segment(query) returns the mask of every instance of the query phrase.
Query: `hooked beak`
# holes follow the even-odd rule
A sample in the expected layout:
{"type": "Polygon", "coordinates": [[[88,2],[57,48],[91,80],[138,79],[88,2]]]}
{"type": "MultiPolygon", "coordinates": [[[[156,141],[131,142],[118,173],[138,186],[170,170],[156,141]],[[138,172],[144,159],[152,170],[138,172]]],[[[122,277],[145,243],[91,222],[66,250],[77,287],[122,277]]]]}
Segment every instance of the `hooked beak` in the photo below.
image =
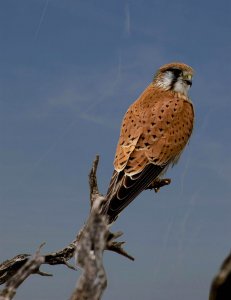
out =
{"type": "Polygon", "coordinates": [[[192,85],[192,80],[187,79],[183,81],[187,82],[185,83],[191,87],[192,85]]]}
{"type": "Polygon", "coordinates": [[[191,87],[192,85],[192,75],[190,74],[186,74],[188,75],[185,75],[183,79],[186,83],[188,85],[191,87]]]}

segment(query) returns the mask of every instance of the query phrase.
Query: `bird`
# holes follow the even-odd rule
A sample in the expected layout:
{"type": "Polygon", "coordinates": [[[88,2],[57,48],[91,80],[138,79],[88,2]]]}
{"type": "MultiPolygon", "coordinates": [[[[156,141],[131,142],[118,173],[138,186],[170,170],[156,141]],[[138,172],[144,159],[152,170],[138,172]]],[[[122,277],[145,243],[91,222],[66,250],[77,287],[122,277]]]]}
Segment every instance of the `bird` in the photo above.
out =
{"type": "Polygon", "coordinates": [[[104,211],[108,218],[109,224],[116,220],[121,211],[131,203],[142,191],[146,189],[154,182],[160,179],[167,170],[170,165],[174,166],[178,161],[185,147],[188,143],[193,130],[194,122],[194,110],[192,102],[188,95],[188,91],[192,85],[192,80],[194,72],[193,68],[181,62],[172,62],[164,65],[158,69],[151,82],[133,104],[131,104],[124,116],[121,127],[119,140],[117,145],[114,162],[114,169],[106,196],[104,211]]]}

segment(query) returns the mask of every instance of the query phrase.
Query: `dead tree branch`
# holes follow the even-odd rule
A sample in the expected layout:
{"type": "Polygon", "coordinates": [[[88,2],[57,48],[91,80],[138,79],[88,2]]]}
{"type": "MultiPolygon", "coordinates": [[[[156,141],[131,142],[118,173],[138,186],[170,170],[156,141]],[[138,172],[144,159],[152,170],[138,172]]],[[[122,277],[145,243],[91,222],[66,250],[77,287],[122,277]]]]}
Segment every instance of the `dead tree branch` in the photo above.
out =
{"type": "MultiPolygon", "coordinates": [[[[17,288],[19,287],[26,278],[32,274],[36,273],[41,275],[44,276],[50,276],[50,274],[44,273],[39,270],[39,268],[44,261],[44,257],[40,255],[40,250],[42,246],[41,245],[38,251],[37,251],[35,255],[32,259],[27,261],[18,271],[18,272],[13,275],[7,282],[5,287],[0,293],[0,300],[10,300],[15,296],[17,288]]],[[[23,257],[19,257],[19,262],[23,261],[23,257]]]]}
{"type": "MultiPolygon", "coordinates": [[[[107,279],[102,260],[104,250],[110,250],[133,260],[135,259],[123,249],[124,242],[116,240],[124,233],[120,232],[113,233],[109,231],[109,223],[106,215],[102,213],[103,207],[106,203],[106,198],[99,192],[96,174],[100,156],[96,156],[89,176],[90,196],[90,212],[87,222],[79,232],[75,240],[61,250],[43,255],[40,254],[41,247],[31,259],[29,254],[20,254],[0,264],[0,284],[5,283],[5,287],[0,292],[0,300],[11,300],[15,295],[18,287],[32,274],[38,274],[44,276],[52,276],[51,274],[45,273],[40,270],[42,264],[56,265],[63,264],[72,269],[76,270],[76,268],[67,262],[75,255],[77,264],[82,270],[82,274],[77,282],[76,287],[70,299],[71,300],[100,300],[103,293],[107,285],[107,279]]],[[[209,300],[231,300],[231,253],[223,263],[219,272],[212,282],[209,296],[209,300]]],[[[170,184],[171,179],[161,179],[152,183],[147,189],[154,189],[156,193],[163,186],[170,184]]]]}
{"type": "Polygon", "coordinates": [[[9,260],[4,261],[0,266],[0,284],[3,284],[15,274],[28,260],[28,258],[31,256],[28,254],[20,254],[16,256],[9,260]]]}
{"type": "Polygon", "coordinates": [[[101,297],[107,285],[107,280],[105,271],[103,265],[103,253],[105,249],[113,251],[126,257],[134,261],[134,258],[127,253],[121,246],[125,243],[114,241],[123,234],[121,232],[112,234],[108,228],[109,226],[107,216],[100,213],[101,209],[105,202],[105,197],[99,193],[96,174],[99,160],[99,156],[96,156],[89,177],[90,194],[91,212],[87,222],[84,228],[77,237],[76,251],[78,264],[83,270],[82,274],[77,283],[76,288],[71,297],[71,300],[82,300],[86,299],[97,300],[101,299],[101,297]]]}
{"type": "Polygon", "coordinates": [[[77,245],[77,263],[83,270],[82,274],[78,281],[77,286],[74,292],[71,297],[71,300],[76,300],[89,299],[96,300],[100,299],[103,292],[106,287],[107,283],[106,274],[104,269],[102,260],[103,252],[105,248],[107,237],[107,224],[106,217],[99,214],[98,213],[97,209],[93,209],[91,214],[83,231],[81,235],[81,238],[77,245]]]}
{"type": "Polygon", "coordinates": [[[76,268],[67,262],[76,254],[77,258],[77,265],[83,269],[83,273],[80,278],[71,299],[89,299],[96,300],[100,299],[103,292],[106,287],[107,280],[102,261],[103,251],[107,250],[115,252],[128,258],[134,261],[134,258],[125,251],[122,247],[124,243],[116,240],[123,234],[121,232],[113,233],[109,231],[107,217],[101,213],[101,209],[106,200],[104,196],[99,193],[96,174],[99,160],[99,156],[96,156],[89,176],[90,196],[90,212],[89,217],[85,225],[79,232],[75,240],[63,249],[44,255],[40,255],[39,250],[31,260],[29,254],[20,254],[11,259],[0,264],[0,284],[6,283],[5,288],[0,293],[0,300],[5,300],[12,299],[16,293],[16,289],[21,285],[26,278],[32,274],[38,274],[44,276],[51,276],[51,274],[44,273],[39,269],[42,264],[56,265],[63,264],[70,268],[75,270],[76,268]]]}
{"type": "MultiPolygon", "coordinates": [[[[11,259],[7,260],[0,264],[0,284],[4,284],[5,283],[13,276],[28,262],[31,255],[29,254],[19,254],[11,259]]],[[[43,256],[42,264],[56,265],[63,264],[70,268],[75,270],[76,268],[68,263],[68,259],[69,260],[74,256],[76,248],[76,240],[72,242],[69,245],[62,249],[61,250],[46,254],[47,255],[41,255],[42,258],[43,256]]]]}

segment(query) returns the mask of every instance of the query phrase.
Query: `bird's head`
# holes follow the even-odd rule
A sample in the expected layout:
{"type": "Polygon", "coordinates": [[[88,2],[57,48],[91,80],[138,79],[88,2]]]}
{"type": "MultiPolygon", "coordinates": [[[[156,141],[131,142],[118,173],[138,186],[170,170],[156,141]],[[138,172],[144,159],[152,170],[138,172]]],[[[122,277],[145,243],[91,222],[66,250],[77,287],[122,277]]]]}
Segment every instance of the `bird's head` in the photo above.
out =
{"type": "Polygon", "coordinates": [[[153,81],[154,85],[155,85],[165,90],[171,90],[182,94],[187,96],[188,91],[192,84],[193,70],[191,67],[185,64],[176,62],[177,63],[173,63],[167,64],[163,66],[159,69],[154,77],[153,81]]]}

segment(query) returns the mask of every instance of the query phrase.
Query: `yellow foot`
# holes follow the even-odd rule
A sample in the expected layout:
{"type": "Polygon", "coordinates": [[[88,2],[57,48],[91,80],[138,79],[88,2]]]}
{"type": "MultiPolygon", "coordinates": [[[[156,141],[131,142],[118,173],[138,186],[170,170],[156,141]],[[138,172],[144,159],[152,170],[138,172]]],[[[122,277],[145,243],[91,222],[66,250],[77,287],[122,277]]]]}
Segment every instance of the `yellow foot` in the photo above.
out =
{"type": "Polygon", "coordinates": [[[160,190],[160,188],[166,185],[169,185],[171,183],[171,179],[169,178],[165,178],[167,179],[157,179],[152,182],[146,189],[150,189],[151,191],[153,188],[156,193],[160,190]]]}

